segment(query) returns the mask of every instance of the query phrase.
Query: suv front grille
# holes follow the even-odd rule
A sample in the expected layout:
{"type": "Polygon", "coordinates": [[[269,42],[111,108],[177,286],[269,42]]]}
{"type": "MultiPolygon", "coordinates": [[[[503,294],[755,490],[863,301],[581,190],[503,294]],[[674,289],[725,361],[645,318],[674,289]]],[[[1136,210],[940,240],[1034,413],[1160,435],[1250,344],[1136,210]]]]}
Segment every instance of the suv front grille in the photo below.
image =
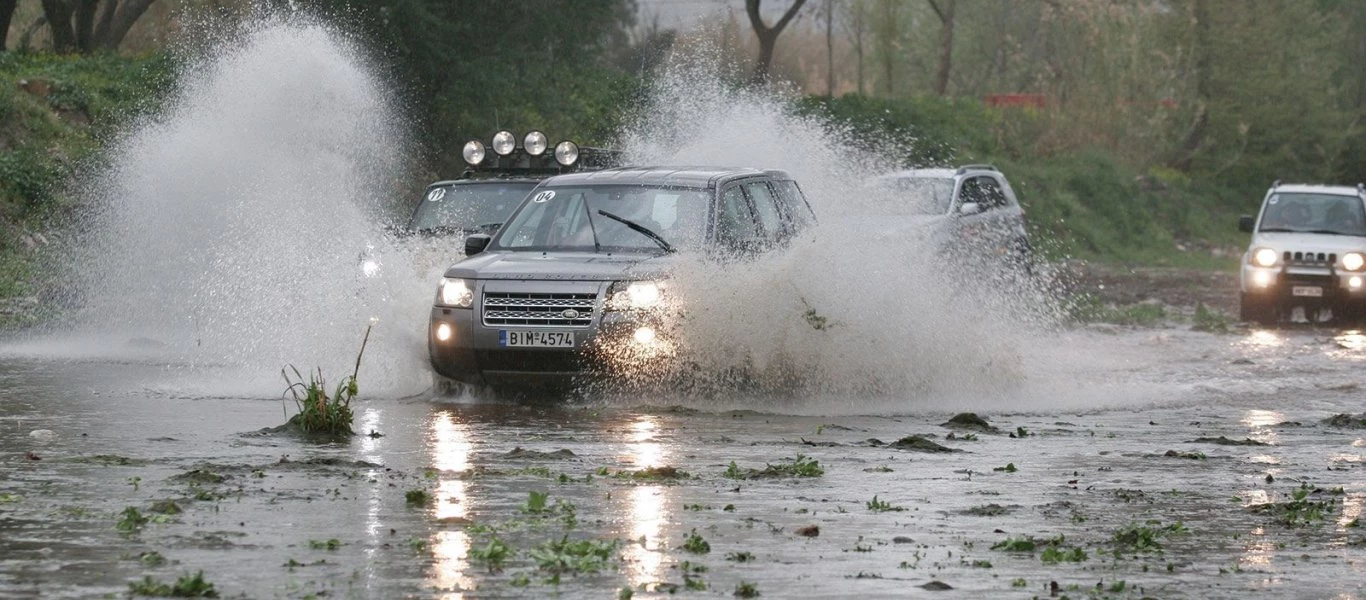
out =
{"type": "Polygon", "coordinates": [[[1325,266],[1336,264],[1338,256],[1334,253],[1313,252],[1291,251],[1284,251],[1282,259],[1289,264],[1302,265],[1325,266]]]}
{"type": "Polygon", "coordinates": [[[509,292],[485,292],[483,299],[483,323],[487,326],[529,326],[588,327],[592,323],[597,295],[593,293],[531,293],[509,292]]]}

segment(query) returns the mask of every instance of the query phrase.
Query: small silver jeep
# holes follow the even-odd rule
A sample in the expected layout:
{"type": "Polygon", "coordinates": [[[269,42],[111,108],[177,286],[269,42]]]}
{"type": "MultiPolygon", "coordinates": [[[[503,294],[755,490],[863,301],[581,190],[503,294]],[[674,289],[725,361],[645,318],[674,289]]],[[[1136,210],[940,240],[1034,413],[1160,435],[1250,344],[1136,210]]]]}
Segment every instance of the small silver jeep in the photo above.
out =
{"type": "Polygon", "coordinates": [[[675,348],[670,329],[678,326],[679,298],[670,287],[670,270],[686,257],[702,260],[740,260],[789,247],[791,239],[814,223],[814,216],[797,183],[786,172],[743,168],[618,168],[550,177],[536,187],[496,235],[473,234],[466,238],[466,258],[446,270],[436,293],[428,334],[430,363],[437,374],[455,381],[499,390],[575,386],[585,378],[638,371],[636,363],[667,360],[675,348]]]}
{"type": "Polygon", "coordinates": [[[1320,322],[1330,319],[1353,320],[1366,315],[1366,271],[1366,187],[1359,183],[1356,187],[1296,184],[1283,184],[1278,181],[1267,192],[1258,215],[1242,215],[1239,230],[1253,234],[1243,257],[1240,278],[1240,316],[1243,321],[1270,326],[1285,320],[1320,322]]]}

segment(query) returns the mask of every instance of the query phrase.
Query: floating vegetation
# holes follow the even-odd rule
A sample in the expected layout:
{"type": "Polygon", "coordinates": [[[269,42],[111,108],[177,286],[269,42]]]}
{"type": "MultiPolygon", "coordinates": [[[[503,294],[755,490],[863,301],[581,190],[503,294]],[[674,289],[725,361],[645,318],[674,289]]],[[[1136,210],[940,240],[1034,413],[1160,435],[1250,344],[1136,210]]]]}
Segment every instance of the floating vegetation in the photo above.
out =
{"type": "Polygon", "coordinates": [[[1291,499],[1285,502],[1260,504],[1250,507],[1254,511],[1273,515],[1277,522],[1289,527],[1305,527],[1325,522],[1329,515],[1336,513],[1345,493],[1341,487],[1328,490],[1306,484],[1302,484],[1291,492],[1291,499]]]}
{"type": "Polygon", "coordinates": [[[298,412],[287,421],[286,426],[306,435],[315,435],[336,437],[352,435],[353,413],[349,405],[358,393],[357,375],[373,324],[366,329],[352,375],[339,381],[330,398],[327,393],[327,385],[320,368],[311,373],[306,383],[298,369],[291,365],[286,368],[294,373],[292,379],[287,371],[282,368],[281,373],[287,384],[286,393],[293,397],[298,412]]]}
{"type": "Polygon", "coordinates": [[[167,584],[154,579],[150,576],[146,576],[142,581],[130,583],[130,594],[140,596],[191,598],[215,598],[220,597],[213,584],[204,580],[202,570],[192,575],[185,575],[181,577],[173,584],[167,584]]]}
{"type": "Polygon", "coordinates": [[[1132,524],[1125,527],[1116,532],[1113,537],[1116,558],[1122,553],[1134,553],[1161,552],[1163,548],[1162,540],[1169,536],[1185,534],[1189,531],[1181,522],[1174,523],[1164,526],[1157,521],[1149,521],[1142,524],[1132,524]]]}
{"type": "Polygon", "coordinates": [[[825,471],[816,460],[799,453],[791,462],[776,464],[766,464],[765,469],[742,469],[732,460],[722,477],[733,479],[754,479],[794,477],[803,478],[821,477],[825,471]]]}
{"type": "Polygon", "coordinates": [[[1206,443],[1227,446],[1271,446],[1271,444],[1246,438],[1242,441],[1229,439],[1223,435],[1218,437],[1201,437],[1194,440],[1190,443],[1206,443]]]}
{"type": "Polygon", "coordinates": [[[873,512],[900,512],[906,510],[904,507],[896,506],[884,501],[879,500],[878,496],[875,495],[872,499],[866,503],[866,507],[873,512]]]}
{"type": "Polygon", "coordinates": [[[680,546],[684,551],[696,554],[705,554],[709,553],[711,548],[709,544],[694,528],[685,538],[684,543],[680,546]]]}
{"type": "Polygon", "coordinates": [[[962,450],[941,445],[922,436],[918,435],[910,435],[902,438],[890,444],[890,447],[898,449],[930,453],[945,453],[962,452],[962,450]]]}

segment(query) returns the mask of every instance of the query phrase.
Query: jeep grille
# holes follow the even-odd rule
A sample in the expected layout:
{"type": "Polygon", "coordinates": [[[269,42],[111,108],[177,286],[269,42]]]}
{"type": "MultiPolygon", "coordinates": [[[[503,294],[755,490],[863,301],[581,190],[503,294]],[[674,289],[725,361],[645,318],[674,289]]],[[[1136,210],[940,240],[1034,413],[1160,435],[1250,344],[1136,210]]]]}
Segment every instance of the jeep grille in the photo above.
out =
{"type": "Polygon", "coordinates": [[[1321,252],[1316,253],[1312,252],[1290,251],[1285,251],[1282,256],[1285,263],[1292,264],[1325,266],[1337,263],[1337,256],[1334,252],[1326,254],[1321,252]]]}
{"type": "Polygon", "coordinates": [[[596,293],[537,293],[485,292],[483,299],[483,323],[487,326],[531,326],[586,327],[592,323],[596,301],[596,293]]]}

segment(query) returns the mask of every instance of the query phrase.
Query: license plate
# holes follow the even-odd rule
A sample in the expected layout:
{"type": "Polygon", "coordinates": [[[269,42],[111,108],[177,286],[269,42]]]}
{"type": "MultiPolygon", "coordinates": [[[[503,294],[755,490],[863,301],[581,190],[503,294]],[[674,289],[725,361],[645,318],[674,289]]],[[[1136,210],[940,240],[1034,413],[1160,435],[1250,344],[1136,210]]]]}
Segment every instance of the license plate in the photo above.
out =
{"type": "Polygon", "coordinates": [[[1316,286],[1292,286],[1292,295],[1298,297],[1323,297],[1323,288],[1316,286]]]}
{"type": "Polygon", "coordinates": [[[556,348],[574,348],[574,334],[570,332],[526,331],[519,331],[499,330],[499,345],[505,347],[533,347],[556,348]]]}

